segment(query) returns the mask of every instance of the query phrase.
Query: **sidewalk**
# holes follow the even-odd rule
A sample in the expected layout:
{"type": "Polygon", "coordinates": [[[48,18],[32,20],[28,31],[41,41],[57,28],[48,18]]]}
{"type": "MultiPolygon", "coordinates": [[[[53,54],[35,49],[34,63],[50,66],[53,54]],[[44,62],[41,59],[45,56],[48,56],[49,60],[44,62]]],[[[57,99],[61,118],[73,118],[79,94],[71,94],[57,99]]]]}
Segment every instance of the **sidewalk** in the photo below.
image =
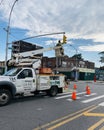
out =
{"type": "Polygon", "coordinates": [[[95,82],[92,80],[87,80],[81,81],[83,80],[80,80],[76,81],[69,81],[72,83],[92,83],[97,84],[95,83],[103,84],[104,84],[104,81],[100,81],[98,80],[95,82]]]}

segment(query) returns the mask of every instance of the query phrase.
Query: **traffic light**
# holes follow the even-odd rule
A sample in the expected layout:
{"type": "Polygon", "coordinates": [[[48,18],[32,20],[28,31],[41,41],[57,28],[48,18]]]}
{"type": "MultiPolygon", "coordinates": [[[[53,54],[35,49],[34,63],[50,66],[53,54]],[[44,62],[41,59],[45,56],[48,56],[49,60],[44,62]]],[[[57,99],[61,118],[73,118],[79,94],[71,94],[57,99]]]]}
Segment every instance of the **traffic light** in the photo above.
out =
{"type": "Polygon", "coordinates": [[[63,36],[63,44],[66,43],[67,43],[67,38],[64,34],[63,36]]]}

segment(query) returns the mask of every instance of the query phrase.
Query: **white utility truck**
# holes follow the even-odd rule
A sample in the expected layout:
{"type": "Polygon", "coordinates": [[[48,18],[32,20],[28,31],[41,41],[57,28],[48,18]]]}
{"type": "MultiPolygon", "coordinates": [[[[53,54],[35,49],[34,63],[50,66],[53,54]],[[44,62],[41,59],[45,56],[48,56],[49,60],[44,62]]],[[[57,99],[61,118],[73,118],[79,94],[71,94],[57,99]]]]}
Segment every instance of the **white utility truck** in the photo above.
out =
{"type": "Polygon", "coordinates": [[[36,58],[32,58],[34,57],[34,55],[50,50],[55,49],[57,48],[47,48],[45,49],[37,50],[33,51],[25,52],[13,55],[11,61],[10,59],[9,64],[15,64],[16,67],[6,72],[4,75],[0,76],[0,106],[3,106],[8,104],[11,100],[13,98],[20,95],[21,97],[21,95],[36,94],[41,92],[45,92],[47,94],[51,96],[56,96],[58,92],[59,93],[62,93],[63,91],[65,80],[64,80],[65,78],[63,74],[54,74],[51,70],[50,68],[41,68],[41,59],[36,58]]]}

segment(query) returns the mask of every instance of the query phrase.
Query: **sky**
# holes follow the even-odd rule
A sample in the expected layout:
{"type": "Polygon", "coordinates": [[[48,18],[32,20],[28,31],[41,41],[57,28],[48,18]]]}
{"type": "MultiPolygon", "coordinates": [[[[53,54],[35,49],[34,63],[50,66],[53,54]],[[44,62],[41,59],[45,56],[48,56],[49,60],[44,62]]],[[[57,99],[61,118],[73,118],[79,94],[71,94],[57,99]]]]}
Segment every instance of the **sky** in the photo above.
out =
{"type": "MultiPolygon", "coordinates": [[[[9,48],[10,48],[13,41],[21,40],[25,38],[39,35],[55,33],[61,32],[65,32],[65,34],[67,37],[67,44],[63,45],[64,49],[64,53],[70,57],[77,53],[75,52],[81,53],[84,60],[87,60],[95,63],[95,67],[97,67],[104,66],[104,64],[99,62],[100,58],[99,52],[104,51],[104,0],[19,0],[15,3],[14,8],[13,4],[16,0],[0,0],[0,61],[6,60],[5,59],[5,55],[7,35],[7,29],[8,25],[10,26],[8,42],[9,44],[9,48]],[[10,12],[12,8],[12,6],[13,8],[10,18],[10,12]],[[9,22],[9,17],[10,19],[10,25],[9,22]]],[[[24,41],[28,42],[42,46],[45,48],[52,47],[56,45],[58,41],[58,40],[62,40],[63,36],[63,34],[58,34],[54,35],[47,35],[43,37],[41,37],[31,38],[24,41]]],[[[55,54],[54,51],[44,52],[44,56],[52,57],[56,55],[55,54]]],[[[8,50],[8,59],[10,58],[11,54],[11,50],[9,49],[8,50]]]]}

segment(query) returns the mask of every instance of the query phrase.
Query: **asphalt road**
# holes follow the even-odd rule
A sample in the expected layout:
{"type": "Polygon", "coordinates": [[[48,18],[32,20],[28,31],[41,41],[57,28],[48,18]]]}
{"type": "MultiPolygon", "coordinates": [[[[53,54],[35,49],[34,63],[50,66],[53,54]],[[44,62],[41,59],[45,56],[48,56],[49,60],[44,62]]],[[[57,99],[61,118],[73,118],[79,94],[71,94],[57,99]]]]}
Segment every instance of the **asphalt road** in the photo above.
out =
{"type": "Polygon", "coordinates": [[[40,95],[33,97],[35,96],[26,97],[18,99],[13,100],[12,103],[7,106],[1,107],[0,108],[0,130],[95,130],[104,130],[104,84],[103,82],[97,83],[99,82],[93,83],[95,82],[83,82],[77,81],[79,82],[71,82],[71,83],[68,90],[64,90],[67,92],[60,94],[55,97],[51,97],[40,95]],[[76,94],[76,100],[72,100],[72,96],[74,83],[75,84],[77,85],[76,94]],[[86,95],[86,86],[89,85],[91,94],[90,95],[86,95]]]}

